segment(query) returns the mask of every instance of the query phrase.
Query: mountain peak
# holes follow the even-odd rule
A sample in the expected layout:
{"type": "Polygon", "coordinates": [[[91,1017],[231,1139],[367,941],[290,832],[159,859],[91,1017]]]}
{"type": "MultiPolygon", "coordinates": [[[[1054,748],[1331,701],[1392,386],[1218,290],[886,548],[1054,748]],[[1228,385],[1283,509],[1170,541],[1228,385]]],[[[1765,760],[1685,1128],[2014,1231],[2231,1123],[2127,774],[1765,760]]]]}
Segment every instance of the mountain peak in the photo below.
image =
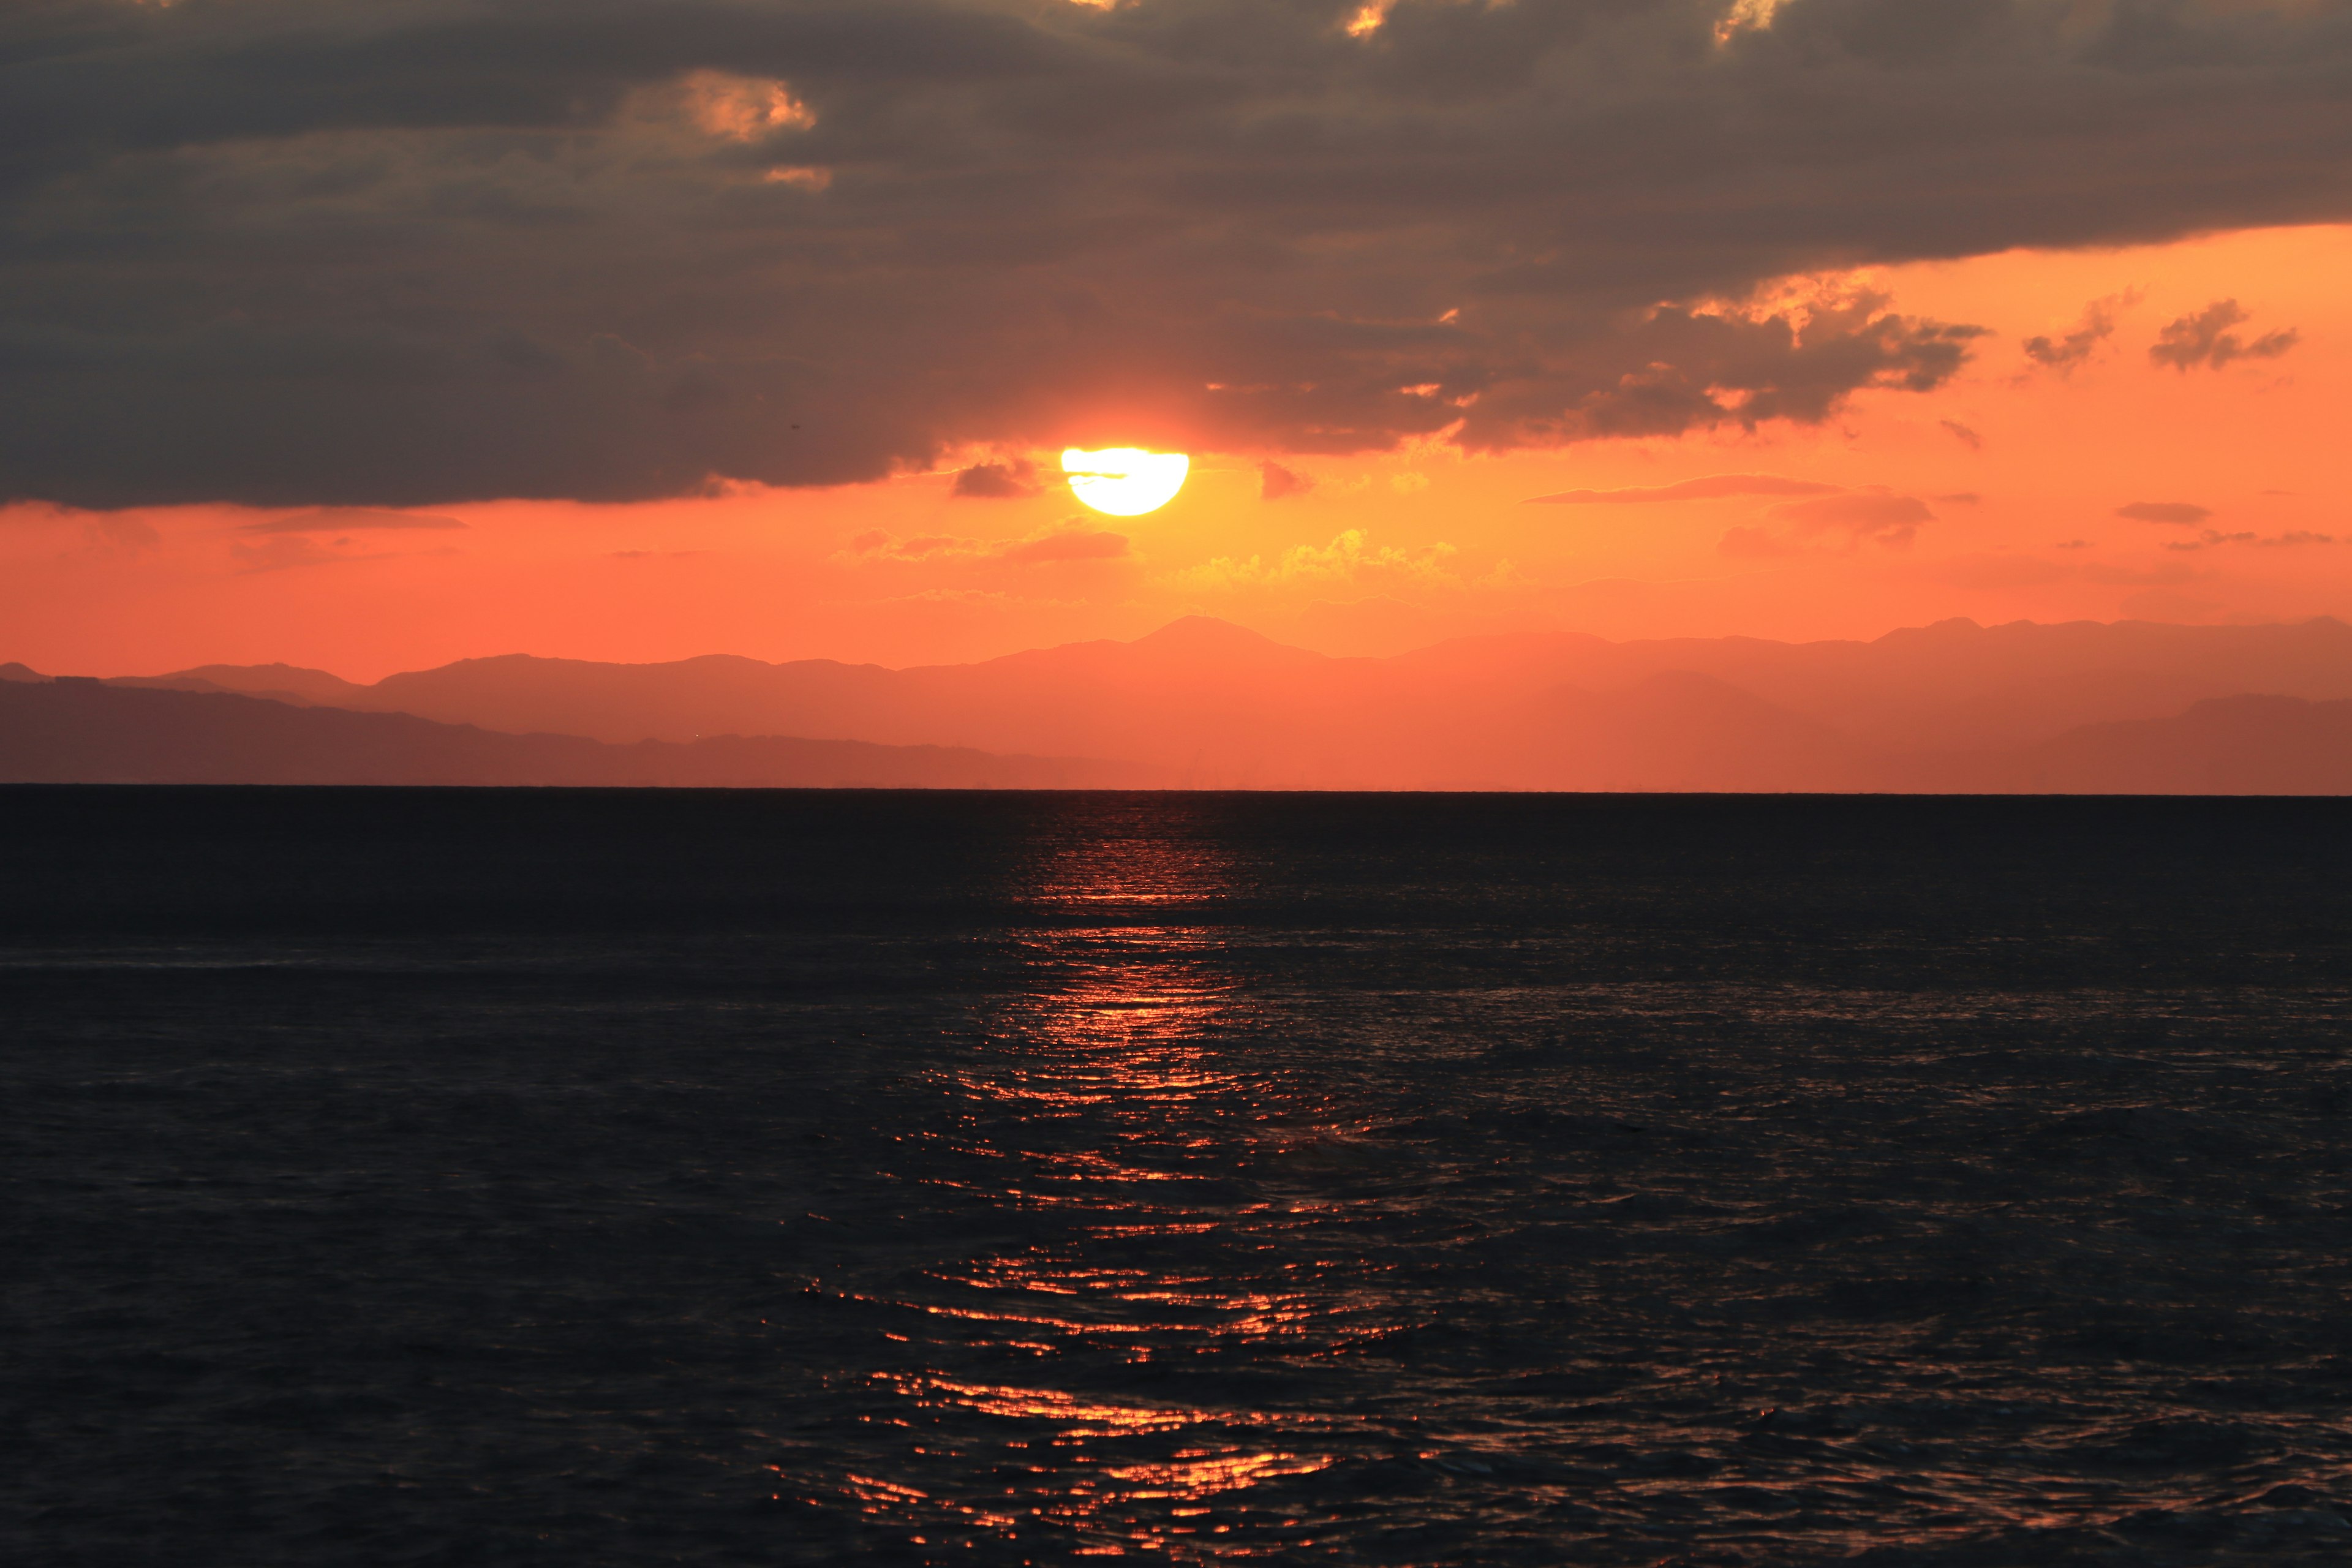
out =
{"type": "Polygon", "coordinates": [[[1129,644],[1131,648],[1192,655],[1276,652],[1294,658],[1321,658],[1307,650],[1283,644],[1258,632],[1212,616],[1193,615],[1176,619],[1129,644]]]}
{"type": "Polygon", "coordinates": [[[1272,638],[1216,616],[1196,614],[1180,617],[1133,641],[1137,644],[1214,639],[1231,642],[1271,643],[1272,638]]]}

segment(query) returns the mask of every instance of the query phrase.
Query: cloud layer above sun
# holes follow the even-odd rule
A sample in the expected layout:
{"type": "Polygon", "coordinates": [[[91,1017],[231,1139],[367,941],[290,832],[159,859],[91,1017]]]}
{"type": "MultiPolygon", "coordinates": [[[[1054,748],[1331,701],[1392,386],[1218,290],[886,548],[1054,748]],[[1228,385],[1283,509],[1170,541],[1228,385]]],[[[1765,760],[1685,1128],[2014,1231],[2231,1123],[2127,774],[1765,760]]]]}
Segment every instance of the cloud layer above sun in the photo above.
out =
{"type": "MultiPolygon", "coordinates": [[[[2338,5],[1792,0],[1778,5],[1580,0],[1131,0],[1109,6],[1030,0],[48,0],[0,16],[0,494],[99,507],[220,500],[284,507],[418,507],[505,496],[619,500],[698,493],[718,479],[802,487],[867,480],[968,450],[1107,446],[1339,456],[1437,438],[1475,453],[1825,419],[1858,389],[1946,386],[1985,340],[1871,288],[1802,280],[1880,263],[2351,216],[2352,12],[2338,5]]],[[[2160,361],[2181,372],[2283,354],[2294,340],[2222,300],[2166,330],[2160,361]]],[[[2118,307],[2105,300],[2042,340],[2038,361],[2061,372],[2105,340],[2118,307]]],[[[1031,480],[1011,468],[971,482],[1014,492],[1031,480]]]]}

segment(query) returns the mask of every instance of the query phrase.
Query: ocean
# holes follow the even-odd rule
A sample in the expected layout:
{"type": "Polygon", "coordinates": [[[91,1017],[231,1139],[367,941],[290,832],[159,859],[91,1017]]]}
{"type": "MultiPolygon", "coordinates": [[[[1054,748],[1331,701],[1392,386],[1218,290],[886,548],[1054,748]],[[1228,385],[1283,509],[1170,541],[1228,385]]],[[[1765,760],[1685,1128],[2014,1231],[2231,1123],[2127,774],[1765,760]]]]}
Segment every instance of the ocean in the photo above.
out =
{"type": "Polygon", "coordinates": [[[2095,1564],[2344,1561],[2352,1552],[2352,802],[2329,800],[18,788],[0,795],[0,1085],[6,1108],[0,1552],[26,1565],[1062,1563],[1086,1555],[1178,1563],[2095,1564]]]}

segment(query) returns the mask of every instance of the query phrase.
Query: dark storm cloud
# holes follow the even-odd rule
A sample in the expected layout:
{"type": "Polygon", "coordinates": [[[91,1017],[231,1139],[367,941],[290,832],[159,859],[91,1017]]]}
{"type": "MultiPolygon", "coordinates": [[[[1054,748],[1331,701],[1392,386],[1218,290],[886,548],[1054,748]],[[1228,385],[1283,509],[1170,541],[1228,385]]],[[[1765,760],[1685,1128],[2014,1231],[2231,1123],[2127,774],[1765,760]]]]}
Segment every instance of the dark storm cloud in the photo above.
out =
{"type": "MultiPolygon", "coordinates": [[[[1788,275],[2030,245],[2138,242],[2221,226],[2352,216],[2352,16],[2340,5],[1796,0],[1717,45],[1729,0],[1401,0],[1368,37],[1346,33],[1358,0],[1135,0],[1108,10],[1049,0],[32,0],[0,10],[0,493],[102,506],[219,498],[275,506],[406,507],[511,494],[610,500],[692,492],[724,478],[810,485],[866,479],[971,444],[1152,444],[1344,454],[1443,433],[1476,450],[1825,417],[1859,387],[1933,388],[1971,352],[1972,328],[1918,320],[1881,296],[1759,289],[1788,275]]],[[[2221,326],[2195,363],[2273,352],[2221,326]]]]}

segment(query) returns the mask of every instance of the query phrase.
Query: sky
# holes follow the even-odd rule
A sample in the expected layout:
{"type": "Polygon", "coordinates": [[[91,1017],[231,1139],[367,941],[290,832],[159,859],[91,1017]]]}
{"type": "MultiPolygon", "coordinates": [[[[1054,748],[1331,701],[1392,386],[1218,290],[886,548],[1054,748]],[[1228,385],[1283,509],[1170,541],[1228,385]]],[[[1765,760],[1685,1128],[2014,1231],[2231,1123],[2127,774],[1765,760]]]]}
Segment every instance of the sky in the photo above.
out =
{"type": "Polygon", "coordinates": [[[2326,0],[1120,0],[760,1],[35,0],[0,14],[0,659],[96,675],[281,659],[361,679],[492,653],[649,661],[715,652],[906,664],[964,660],[1213,614],[1331,654],[1381,654],[1476,632],[1859,637],[1946,617],[2245,622],[2352,615],[2352,483],[2339,457],[2351,403],[2352,6],[2326,0]],[[1059,472],[1069,445],[1189,452],[1191,479],[1162,510],[1115,518],[1080,505],[1059,472]]]}

